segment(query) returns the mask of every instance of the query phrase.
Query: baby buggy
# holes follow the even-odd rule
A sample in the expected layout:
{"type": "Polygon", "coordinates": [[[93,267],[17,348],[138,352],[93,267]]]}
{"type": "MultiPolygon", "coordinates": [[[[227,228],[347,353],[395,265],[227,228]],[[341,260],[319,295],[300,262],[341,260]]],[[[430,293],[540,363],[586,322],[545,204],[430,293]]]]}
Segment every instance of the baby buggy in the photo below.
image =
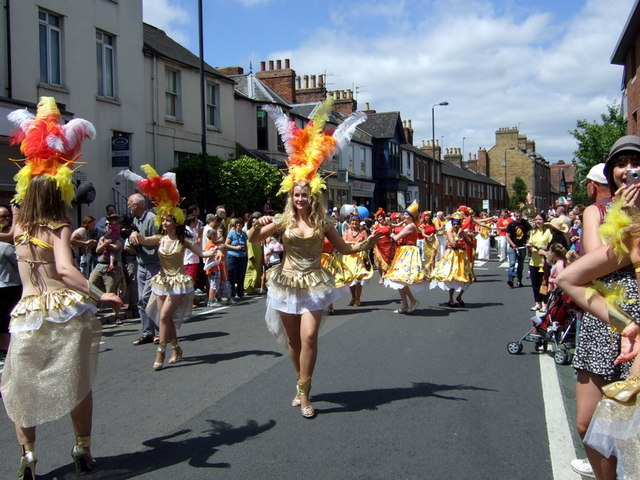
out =
{"type": "Polygon", "coordinates": [[[570,298],[557,287],[550,295],[547,305],[547,311],[542,315],[531,318],[533,326],[519,341],[508,342],[507,349],[510,354],[518,354],[522,352],[524,341],[535,343],[535,351],[541,350],[546,352],[551,343],[555,362],[560,365],[570,363],[573,356],[572,352],[575,347],[575,337],[576,319],[579,312],[570,298]]]}

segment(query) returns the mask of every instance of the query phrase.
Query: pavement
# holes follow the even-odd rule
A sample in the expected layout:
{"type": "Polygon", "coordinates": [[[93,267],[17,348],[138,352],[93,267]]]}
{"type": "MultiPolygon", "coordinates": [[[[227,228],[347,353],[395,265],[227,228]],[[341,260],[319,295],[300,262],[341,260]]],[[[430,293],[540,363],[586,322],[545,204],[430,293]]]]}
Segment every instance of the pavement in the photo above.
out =
{"type": "MultiPolygon", "coordinates": [[[[154,345],[132,346],[140,327],[133,318],[118,326],[105,323],[98,376],[94,385],[94,451],[100,468],[86,478],[178,479],[182,478],[261,479],[490,479],[499,478],[571,480],[580,478],[568,469],[568,461],[583,454],[573,431],[575,378],[570,366],[555,364],[551,355],[535,351],[529,342],[518,356],[508,354],[507,342],[520,338],[528,327],[532,297],[530,287],[510,289],[505,283],[505,266],[495,261],[475,264],[478,280],[465,295],[465,308],[446,308],[447,292],[435,290],[419,292],[420,306],[410,315],[393,315],[399,304],[398,294],[377,284],[377,277],[363,289],[363,307],[348,307],[348,293],[336,303],[336,314],[326,318],[322,328],[312,398],[319,415],[308,421],[289,405],[296,383],[286,353],[276,344],[264,327],[264,296],[249,297],[233,307],[198,308],[179,333],[186,360],[157,373],[152,371],[154,345]]],[[[68,417],[38,427],[39,479],[74,478],[69,455],[72,438],[68,417]]],[[[13,428],[3,409],[0,413],[0,478],[13,478],[18,459],[13,428]]]]}

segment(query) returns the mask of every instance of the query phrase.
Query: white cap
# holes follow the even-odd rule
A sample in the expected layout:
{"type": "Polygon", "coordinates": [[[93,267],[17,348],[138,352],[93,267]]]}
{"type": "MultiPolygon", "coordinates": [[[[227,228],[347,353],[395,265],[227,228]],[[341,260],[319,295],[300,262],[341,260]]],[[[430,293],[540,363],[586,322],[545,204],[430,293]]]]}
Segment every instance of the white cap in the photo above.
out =
{"type": "Polygon", "coordinates": [[[599,163],[592,167],[589,171],[583,183],[585,183],[589,180],[593,181],[600,184],[609,184],[604,174],[604,169],[605,163],[599,163]]]}

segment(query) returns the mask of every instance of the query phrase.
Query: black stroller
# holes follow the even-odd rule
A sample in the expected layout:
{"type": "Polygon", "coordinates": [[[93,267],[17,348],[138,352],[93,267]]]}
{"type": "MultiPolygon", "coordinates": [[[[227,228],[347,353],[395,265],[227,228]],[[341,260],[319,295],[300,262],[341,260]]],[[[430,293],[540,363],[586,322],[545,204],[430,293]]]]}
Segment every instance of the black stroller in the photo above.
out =
{"type": "Polygon", "coordinates": [[[535,351],[541,351],[546,352],[551,343],[555,362],[561,365],[570,363],[573,357],[573,351],[575,347],[575,336],[576,322],[579,311],[570,298],[557,287],[549,296],[546,313],[539,317],[535,316],[531,320],[533,327],[518,341],[508,342],[507,349],[510,354],[518,354],[522,352],[524,341],[535,343],[535,351]]]}

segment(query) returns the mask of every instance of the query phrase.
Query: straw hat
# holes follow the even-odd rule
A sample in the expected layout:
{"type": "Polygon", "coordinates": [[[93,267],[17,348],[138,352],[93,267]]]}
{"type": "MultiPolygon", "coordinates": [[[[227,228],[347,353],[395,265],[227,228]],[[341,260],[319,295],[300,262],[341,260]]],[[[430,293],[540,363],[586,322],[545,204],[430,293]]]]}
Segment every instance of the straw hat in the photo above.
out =
{"type": "Polygon", "coordinates": [[[550,221],[545,223],[546,226],[553,228],[558,231],[564,234],[568,232],[569,231],[569,227],[559,218],[552,218],[550,221]]]}

